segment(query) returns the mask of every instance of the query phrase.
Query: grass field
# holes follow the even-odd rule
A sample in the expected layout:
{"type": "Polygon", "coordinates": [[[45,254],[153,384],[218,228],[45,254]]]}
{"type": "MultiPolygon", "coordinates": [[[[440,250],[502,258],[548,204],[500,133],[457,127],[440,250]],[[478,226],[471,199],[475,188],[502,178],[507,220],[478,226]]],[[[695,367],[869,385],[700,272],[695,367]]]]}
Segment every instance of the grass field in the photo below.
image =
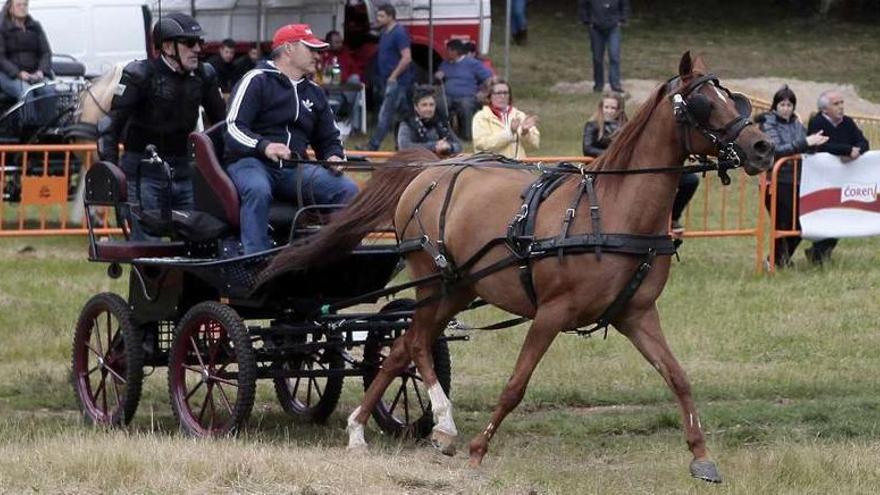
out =
{"type": "MultiPolygon", "coordinates": [[[[91,295],[108,289],[125,295],[127,284],[106,278],[105,266],[87,263],[84,239],[0,239],[0,493],[516,493],[876,493],[880,488],[880,410],[876,377],[880,371],[880,306],[875,298],[880,290],[880,239],[844,240],[835,252],[835,261],[823,269],[809,268],[799,251],[795,268],[770,277],[753,273],[753,244],[743,239],[687,240],[659,304],[668,341],[690,376],[711,451],[726,479],[722,486],[708,486],[687,476],[689,456],[679,426],[678,410],[662,380],[625,339],[612,330],[606,339],[559,336],[536,372],[525,400],[501,427],[481,470],[466,469],[466,452],[444,459],[425,447],[383,438],[373,426],[366,431],[373,450],[367,455],[347,453],[344,421],[360,398],[360,381],[347,380],[340,406],[324,428],[290,423],[267,385],[261,385],[250,428],[237,438],[197,442],[177,435],[162,369],[146,378],[144,396],[131,430],[99,431],[82,425],[68,378],[73,327],[80,308],[91,295]]],[[[864,94],[880,99],[880,89],[870,77],[880,61],[874,47],[880,27],[842,24],[817,27],[800,18],[775,24],[770,6],[755,15],[756,24],[722,2],[708,1],[712,16],[682,23],[699,32],[685,35],[673,12],[639,13],[625,32],[624,77],[659,78],[671,75],[684,48],[704,51],[721,76],[776,76],[855,83],[864,94]],[[791,39],[775,39],[771,48],[797,47],[804,56],[785,59],[762,52],[768,38],[791,32],[791,39]],[[832,44],[819,33],[843,33],[832,44]]],[[[530,3],[530,45],[513,53],[518,105],[540,112],[546,152],[577,153],[582,123],[595,97],[555,95],[546,89],[555,81],[587,79],[588,67],[571,60],[586,60],[588,47],[583,29],[574,22],[572,2],[544,1],[530,3]]],[[[454,401],[458,427],[465,442],[483,428],[512,367],[525,330],[519,327],[505,332],[474,332],[470,342],[452,344],[454,401]]],[[[461,316],[469,324],[493,322],[504,316],[489,309],[461,316]]]]}

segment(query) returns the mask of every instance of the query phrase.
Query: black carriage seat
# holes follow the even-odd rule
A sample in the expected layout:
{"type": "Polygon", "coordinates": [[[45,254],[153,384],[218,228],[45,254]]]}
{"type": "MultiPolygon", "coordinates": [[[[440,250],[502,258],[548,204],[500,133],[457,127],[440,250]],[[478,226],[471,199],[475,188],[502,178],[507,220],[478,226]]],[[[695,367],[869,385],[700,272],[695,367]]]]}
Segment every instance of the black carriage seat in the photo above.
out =
{"type": "MultiPolygon", "coordinates": [[[[223,162],[225,122],[220,122],[202,132],[194,132],[189,135],[191,155],[195,163],[195,172],[193,176],[194,201],[196,210],[208,213],[228,224],[231,230],[237,233],[240,228],[240,199],[236,187],[226,172],[223,162]]],[[[270,204],[269,224],[277,232],[283,233],[287,232],[298,208],[288,202],[274,201],[270,204]]]]}
{"type": "Polygon", "coordinates": [[[181,242],[147,241],[131,241],[127,239],[128,233],[122,224],[121,218],[128,215],[128,203],[126,178],[124,172],[111,162],[99,161],[91,166],[86,175],[86,184],[84,200],[86,218],[90,220],[94,207],[111,207],[115,209],[116,227],[122,228],[127,240],[97,240],[94,231],[96,227],[89,222],[90,252],[89,259],[93,261],[124,262],[139,258],[166,257],[181,256],[185,254],[185,245],[181,242]]]}

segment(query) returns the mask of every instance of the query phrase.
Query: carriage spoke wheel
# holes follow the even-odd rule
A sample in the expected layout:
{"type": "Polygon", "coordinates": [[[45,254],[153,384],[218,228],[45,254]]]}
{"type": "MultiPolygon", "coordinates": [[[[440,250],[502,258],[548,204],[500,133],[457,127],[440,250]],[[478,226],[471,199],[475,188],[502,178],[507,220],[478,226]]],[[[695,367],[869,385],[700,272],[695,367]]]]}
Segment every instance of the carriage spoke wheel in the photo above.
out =
{"type": "MultiPolygon", "coordinates": [[[[427,389],[414,363],[409,363],[408,367],[397,377],[393,380],[372,412],[373,417],[382,431],[398,437],[415,438],[423,438],[429,435],[433,426],[432,412],[427,389]]],[[[385,333],[373,331],[367,338],[364,349],[364,391],[372,383],[390,350],[390,343],[385,333]]],[[[435,371],[442,388],[449,396],[451,371],[448,343],[444,340],[439,340],[434,344],[432,353],[435,371]]]]}
{"type": "Polygon", "coordinates": [[[244,322],[232,308],[216,302],[208,301],[196,305],[187,312],[176,329],[169,358],[169,388],[172,408],[182,431],[188,435],[201,437],[220,436],[233,433],[243,427],[253,407],[256,384],[257,369],[253,348],[244,322]]]}
{"type": "Polygon", "coordinates": [[[143,378],[143,352],[140,333],[131,322],[131,311],[125,300],[113,293],[100,293],[91,298],[82,309],[75,330],[72,353],[72,383],[84,419],[91,424],[112,426],[128,424],[134,416],[140,397],[143,378]]]}
{"type": "MultiPolygon", "coordinates": [[[[324,423],[334,410],[341,395],[344,377],[341,373],[346,367],[341,347],[328,348],[324,347],[295,357],[279,366],[285,371],[293,370],[302,372],[321,371],[339,371],[341,374],[322,377],[296,376],[285,378],[274,378],[276,395],[283,409],[295,418],[314,423],[324,423]]],[[[299,340],[300,343],[329,342],[325,336],[311,336],[299,340]]]]}

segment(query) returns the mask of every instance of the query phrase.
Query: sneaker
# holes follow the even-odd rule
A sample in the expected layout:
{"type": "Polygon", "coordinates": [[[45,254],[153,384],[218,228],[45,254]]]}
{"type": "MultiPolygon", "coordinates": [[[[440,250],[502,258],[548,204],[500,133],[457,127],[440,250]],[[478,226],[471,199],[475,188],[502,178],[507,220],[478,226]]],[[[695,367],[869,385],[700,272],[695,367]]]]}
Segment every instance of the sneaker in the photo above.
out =
{"type": "Polygon", "coordinates": [[[366,144],[355,145],[354,150],[359,151],[377,151],[379,147],[374,147],[368,143],[366,144]]]}

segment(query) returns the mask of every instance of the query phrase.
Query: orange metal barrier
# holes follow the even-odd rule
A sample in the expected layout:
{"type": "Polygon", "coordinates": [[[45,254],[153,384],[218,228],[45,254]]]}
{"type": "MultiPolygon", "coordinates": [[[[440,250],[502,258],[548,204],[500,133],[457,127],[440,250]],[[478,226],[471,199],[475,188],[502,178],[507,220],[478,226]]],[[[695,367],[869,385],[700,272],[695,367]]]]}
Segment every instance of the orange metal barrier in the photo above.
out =
{"type": "Polygon", "coordinates": [[[95,146],[91,144],[77,145],[0,145],[0,236],[59,235],[84,235],[86,230],[80,220],[71,218],[72,210],[81,209],[78,202],[69,202],[69,195],[80,187],[81,177],[94,160],[95,146]]]}
{"type": "MultiPolygon", "coordinates": [[[[776,240],[787,237],[797,237],[801,235],[801,231],[797,229],[780,230],[776,227],[779,216],[776,199],[779,193],[778,174],[783,167],[793,167],[792,173],[794,177],[798,177],[798,171],[801,165],[802,155],[794,155],[778,159],[774,164],[769,181],[764,174],[761,178],[761,195],[762,201],[769,195],[770,205],[769,224],[769,255],[767,259],[767,268],[770,273],[775,273],[776,240]]],[[[795,198],[792,202],[792,215],[789,225],[798,226],[798,202],[795,198]]],[[[797,180],[790,184],[783,187],[791,187],[792,196],[798,199],[799,191],[797,180]]],[[[759,271],[763,260],[759,251],[757,261],[759,271]]],[[[763,213],[759,212],[760,217],[763,218],[763,213]]]]}

